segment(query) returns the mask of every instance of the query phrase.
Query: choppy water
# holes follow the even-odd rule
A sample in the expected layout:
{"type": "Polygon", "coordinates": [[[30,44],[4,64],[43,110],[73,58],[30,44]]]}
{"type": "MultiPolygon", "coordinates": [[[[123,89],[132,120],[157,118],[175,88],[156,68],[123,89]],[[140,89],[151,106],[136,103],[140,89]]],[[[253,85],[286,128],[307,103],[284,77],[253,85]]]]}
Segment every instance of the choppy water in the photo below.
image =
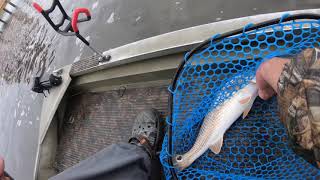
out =
{"type": "MultiPolygon", "coordinates": [[[[55,51],[52,45],[55,37],[52,33],[50,37],[48,28],[40,23],[39,19],[34,16],[34,13],[28,14],[31,9],[27,1],[21,1],[17,3],[22,8],[15,11],[8,25],[3,27],[3,32],[0,37],[0,121],[0,155],[5,157],[6,163],[6,168],[15,178],[20,179],[24,177],[29,177],[26,179],[32,179],[34,166],[41,107],[43,97],[30,92],[30,82],[33,76],[39,76],[43,75],[48,71],[48,67],[53,67],[53,63],[55,51]]],[[[5,18],[10,18],[7,13],[5,18]]],[[[11,6],[10,10],[15,10],[11,6]]]]}
{"type": "MultiPolygon", "coordinates": [[[[55,69],[71,63],[91,54],[90,50],[73,37],[63,37],[55,33],[53,29],[48,25],[40,15],[35,12],[31,6],[31,0],[13,0],[19,7],[11,18],[7,14],[5,19],[10,19],[8,25],[4,27],[0,22],[0,30],[4,28],[0,38],[0,155],[5,157],[7,171],[17,179],[32,179],[36,153],[41,106],[43,97],[30,91],[30,82],[34,76],[46,75],[55,69]]],[[[261,13],[298,9],[313,8],[320,8],[319,0],[300,1],[292,0],[285,2],[274,0],[263,1],[245,0],[234,9],[234,1],[230,0],[217,1],[207,0],[198,1],[190,0],[85,0],[60,0],[68,13],[75,7],[88,7],[92,12],[92,21],[80,25],[80,32],[88,39],[93,42],[94,46],[101,50],[107,50],[128,43],[175,30],[217,21],[261,13]]],[[[50,1],[37,0],[44,8],[49,7],[50,1]]]]}

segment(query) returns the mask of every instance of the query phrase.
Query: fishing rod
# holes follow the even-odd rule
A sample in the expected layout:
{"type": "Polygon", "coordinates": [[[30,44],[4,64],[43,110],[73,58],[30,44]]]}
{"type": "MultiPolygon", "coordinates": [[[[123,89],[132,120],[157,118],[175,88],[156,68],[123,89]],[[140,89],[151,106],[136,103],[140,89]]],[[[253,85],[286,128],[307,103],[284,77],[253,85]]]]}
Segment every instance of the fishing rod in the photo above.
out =
{"type": "Polygon", "coordinates": [[[99,57],[99,62],[105,62],[110,60],[111,59],[111,55],[103,55],[103,53],[94,48],[90,45],[89,41],[84,38],[80,33],[78,27],[78,23],[79,23],[91,20],[91,16],[90,11],[86,8],[78,8],[74,9],[74,11],[72,17],[68,16],[66,12],[59,1],[60,0],[53,0],[53,2],[50,8],[46,10],[45,10],[38,4],[34,2],[33,6],[38,12],[42,14],[55,31],[64,36],[75,36],[79,39],[86,45],[95,53],[100,56],[99,57]],[[59,22],[55,24],[52,20],[49,15],[54,11],[56,7],[58,7],[62,15],[62,17],[59,22]],[[85,14],[86,16],[85,18],[79,19],[79,14],[85,14]],[[67,24],[65,28],[62,27],[65,23],[67,20],[67,24]]]}

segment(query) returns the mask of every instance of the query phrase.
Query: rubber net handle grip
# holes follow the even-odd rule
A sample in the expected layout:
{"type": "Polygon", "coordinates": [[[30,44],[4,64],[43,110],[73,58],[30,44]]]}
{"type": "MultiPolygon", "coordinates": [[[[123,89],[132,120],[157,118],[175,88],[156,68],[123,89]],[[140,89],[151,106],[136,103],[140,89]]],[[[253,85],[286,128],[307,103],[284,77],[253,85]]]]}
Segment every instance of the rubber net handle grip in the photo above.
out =
{"type": "Polygon", "coordinates": [[[77,26],[79,14],[84,13],[87,17],[88,21],[89,20],[91,19],[91,15],[89,10],[86,8],[76,8],[73,13],[72,19],[72,23],[71,23],[73,31],[76,33],[80,32],[79,31],[78,26],[77,26]]]}
{"type": "Polygon", "coordinates": [[[33,2],[32,4],[35,9],[40,13],[42,13],[44,11],[42,7],[37,3],[33,2]]]}

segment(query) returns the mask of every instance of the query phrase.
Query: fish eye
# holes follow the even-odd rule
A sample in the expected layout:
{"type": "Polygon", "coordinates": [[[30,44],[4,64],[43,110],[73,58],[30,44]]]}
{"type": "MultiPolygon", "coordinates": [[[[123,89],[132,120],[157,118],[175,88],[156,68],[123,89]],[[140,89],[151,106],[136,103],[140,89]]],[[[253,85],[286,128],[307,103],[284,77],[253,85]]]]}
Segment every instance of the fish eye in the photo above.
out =
{"type": "Polygon", "coordinates": [[[182,156],[180,155],[176,157],[177,162],[178,161],[181,161],[182,160],[182,156]]]}

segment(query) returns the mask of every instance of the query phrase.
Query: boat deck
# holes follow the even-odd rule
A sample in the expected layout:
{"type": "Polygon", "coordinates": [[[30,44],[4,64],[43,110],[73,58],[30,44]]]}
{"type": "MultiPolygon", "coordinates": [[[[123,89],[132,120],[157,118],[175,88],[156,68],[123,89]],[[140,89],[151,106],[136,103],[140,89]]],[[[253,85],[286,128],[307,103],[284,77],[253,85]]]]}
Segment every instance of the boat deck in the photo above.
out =
{"type": "MultiPolygon", "coordinates": [[[[153,108],[157,109],[165,115],[168,107],[168,96],[167,87],[178,65],[184,57],[185,51],[196,45],[206,37],[216,33],[234,30],[244,26],[250,22],[257,23],[263,20],[266,20],[281,16],[284,13],[273,13],[270,15],[259,15],[252,17],[248,17],[208,24],[182,30],[150,38],[122,46],[118,48],[112,49],[103,53],[113,56],[109,62],[99,63],[96,55],[76,62],[73,64],[69,74],[73,78],[69,88],[69,92],[77,91],[77,94],[71,95],[67,93],[60,108],[66,112],[58,133],[58,142],[57,153],[51,149],[56,149],[55,145],[50,148],[43,148],[57,137],[55,133],[53,136],[48,133],[40,133],[47,136],[43,142],[41,153],[39,150],[40,164],[40,173],[42,169],[46,170],[47,166],[42,166],[41,156],[46,158],[52,154],[55,159],[54,167],[57,172],[61,172],[87,158],[111,144],[122,142],[127,142],[131,134],[132,125],[137,114],[144,109],[149,108],[153,108]],[[64,109],[65,102],[67,102],[67,110],[64,109]],[[182,41],[180,37],[186,37],[182,41]],[[172,37],[179,37],[173,40],[172,37]]],[[[56,133],[55,123],[52,123],[52,131],[56,133]]],[[[60,114],[58,110],[56,114],[56,119],[60,122],[58,115],[60,114]]],[[[291,13],[302,13],[306,11],[296,11],[291,13]]],[[[309,12],[317,12],[320,10],[316,9],[309,12]]],[[[45,172],[44,171],[43,175],[53,175],[45,172]]],[[[51,165],[51,162],[46,163],[51,165]]]]}
{"type": "Polygon", "coordinates": [[[67,113],[64,120],[65,124],[64,124],[60,134],[57,156],[56,157],[56,170],[60,172],[74,165],[101,150],[112,143],[127,142],[130,136],[133,123],[137,113],[146,108],[154,108],[165,114],[167,109],[167,102],[168,98],[167,87],[163,86],[159,86],[157,87],[151,87],[131,89],[120,88],[120,90],[115,90],[98,93],[86,93],[71,97],[68,101],[68,105],[67,113]]]}

